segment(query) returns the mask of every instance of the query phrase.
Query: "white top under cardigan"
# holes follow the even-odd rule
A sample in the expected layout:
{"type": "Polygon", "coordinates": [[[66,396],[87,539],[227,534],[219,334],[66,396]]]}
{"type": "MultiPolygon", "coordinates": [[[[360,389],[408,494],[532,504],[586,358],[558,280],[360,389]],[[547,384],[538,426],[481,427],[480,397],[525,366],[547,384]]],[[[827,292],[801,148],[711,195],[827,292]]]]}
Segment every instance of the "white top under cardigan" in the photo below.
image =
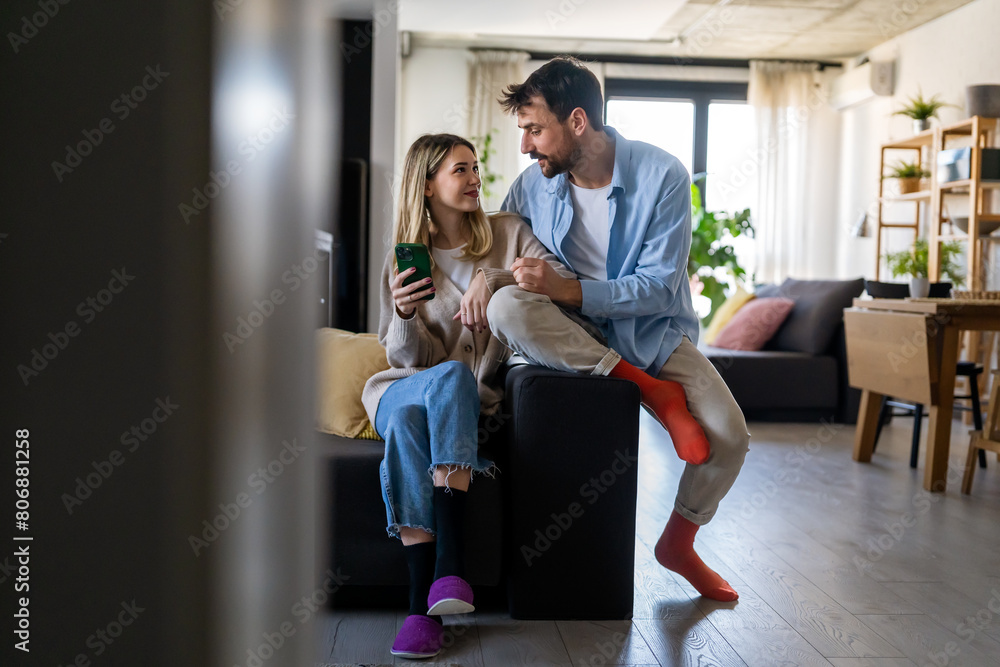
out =
{"type": "Polygon", "coordinates": [[[442,271],[460,290],[464,294],[468,289],[474,276],[473,263],[461,258],[467,244],[452,249],[431,248],[431,253],[436,264],[441,267],[442,271]]]}
{"type": "MultiPolygon", "coordinates": [[[[432,269],[432,280],[437,289],[435,298],[418,307],[413,317],[405,320],[397,313],[388,283],[395,267],[392,250],[387,255],[381,276],[381,313],[379,327],[379,339],[386,351],[390,368],[371,377],[365,386],[361,399],[373,425],[380,398],[392,382],[446,361],[457,360],[465,364],[476,376],[482,414],[492,414],[498,409],[503,395],[502,387],[496,386],[496,373],[511,355],[511,351],[488,331],[473,333],[452,317],[459,311],[463,293],[448,279],[436,264],[432,269]]],[[[518,257],[532,257],[545,259],[564,277],[575,278],[537,239],[520,216],[499,212],[489,217],[493,231],[493,243],[490,253],[473,262],[474,275],[482,270],[491,293],[516,283],[509,268],[518,257]]]]}

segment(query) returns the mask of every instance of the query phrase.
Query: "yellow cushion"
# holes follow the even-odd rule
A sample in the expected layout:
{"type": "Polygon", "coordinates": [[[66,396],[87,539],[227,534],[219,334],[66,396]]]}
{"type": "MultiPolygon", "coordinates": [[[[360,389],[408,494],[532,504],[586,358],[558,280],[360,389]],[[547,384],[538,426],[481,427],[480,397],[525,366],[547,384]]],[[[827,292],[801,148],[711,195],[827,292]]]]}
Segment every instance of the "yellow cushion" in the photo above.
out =
{"type": "Polygon", "coordinates": [[[714,341],[722,329],[732,318],[740,308],[755,297],[755,295],[747,292],[741,286],[737,286],[736,291],[717,309],[705,331],[704,338],[705,343],[711,345],[714,341]]]}
{"type": "Polygon", "coordinates": [[[382,439],[378,434],[374,427],[369,423],[371,422],[366,421],[366,425],[362,431],[356,437],[357,439],[361,439],[381,441],[382,439]]]}
{"type": "Polygon", "coordinates": [[[319,366],[317,374],[317,429],[324,432],[351,438],[379,439],[369,420],[361,400],[364,385],[371,376],[389,368],[384,348],[380,345],[376,334],[359,334],[331,328],[324,328],[317,331],[317,358],[319,366]]]}

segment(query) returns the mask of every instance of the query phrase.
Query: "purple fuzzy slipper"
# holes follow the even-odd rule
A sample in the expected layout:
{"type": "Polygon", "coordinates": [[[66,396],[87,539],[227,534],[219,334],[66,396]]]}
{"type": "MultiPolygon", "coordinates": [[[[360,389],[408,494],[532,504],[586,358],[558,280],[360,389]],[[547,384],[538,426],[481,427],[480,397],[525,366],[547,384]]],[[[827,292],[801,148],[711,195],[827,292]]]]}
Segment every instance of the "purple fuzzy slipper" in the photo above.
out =
{"type": "Polygon", "coordinates": [[[396,656],[413,659],[429,658],[435,656],[440,652],[441,646],[442,625],[429,617],[420,615],[409,615],[405,620],[391,648],[391,653],[396,656]]]}
{"type": "Polygon", "coordinates": [[[435,581],[431,586],[428,598],[428,615],[444,615],[469,613],[474,611],[472,590],[469,584],[459,576],[446,576],[435,581]]]}

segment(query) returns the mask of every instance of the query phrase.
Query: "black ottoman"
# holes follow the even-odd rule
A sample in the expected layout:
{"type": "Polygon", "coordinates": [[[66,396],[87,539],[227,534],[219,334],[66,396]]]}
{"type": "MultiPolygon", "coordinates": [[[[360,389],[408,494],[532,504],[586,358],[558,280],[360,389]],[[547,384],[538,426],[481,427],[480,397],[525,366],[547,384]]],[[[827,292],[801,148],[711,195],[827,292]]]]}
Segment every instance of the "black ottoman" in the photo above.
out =
{"type": "Polygon", "coordinates": [[[636,493],[637,475],[639,389],[633,382],[603,377],[563,373],[525,366],[515,368],[507,375],[507,403],[511,418],[504,483],[507,489],[510,532],[507,544],[509,561],[508,592],[511,616],[520,619],[626,619],[632,615],[636,493]]]}

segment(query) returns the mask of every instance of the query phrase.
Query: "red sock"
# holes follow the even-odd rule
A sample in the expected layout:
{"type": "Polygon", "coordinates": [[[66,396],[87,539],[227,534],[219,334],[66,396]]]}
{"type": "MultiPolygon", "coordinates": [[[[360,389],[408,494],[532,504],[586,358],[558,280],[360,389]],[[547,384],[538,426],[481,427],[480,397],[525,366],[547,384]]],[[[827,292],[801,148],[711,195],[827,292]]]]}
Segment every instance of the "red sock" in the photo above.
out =
{"type": "Polygon", "coordinates": [[[727,582],[705,564],[693,549],[694,537],[700,527],[673,511],[669,520],[654,549],[655,558],[661,565],[685,578],[702,596],[715,600],[727,602],[738,600],[738,594],[727,582]]]}
{"type": "Polygon", "coordinates": [[[697,465],[706,462],[710,453],[710,446],[702,428],[688,410],[684,389],[679,383],[654,378],[622,359],[610,371],[609,376],[630,380],[639,386],[642,404],[652,412],[668,432],[679,457],[686,462],[697,465]]]}

